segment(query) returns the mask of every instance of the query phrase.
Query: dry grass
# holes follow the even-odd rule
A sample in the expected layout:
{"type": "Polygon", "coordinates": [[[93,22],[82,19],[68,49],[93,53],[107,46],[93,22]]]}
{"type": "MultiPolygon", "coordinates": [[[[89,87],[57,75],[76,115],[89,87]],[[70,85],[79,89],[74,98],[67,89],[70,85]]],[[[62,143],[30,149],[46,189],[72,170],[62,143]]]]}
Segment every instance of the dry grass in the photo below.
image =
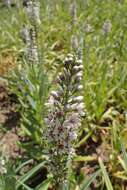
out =
{"type": "Polygon", "coordinates": [[[4,75],[8,74],[11,69],[15,69],[14,68],[16,64],[16,55],[14,51],[10,49],[5,49],[7,50],[2,51],[0,55],[0,75],[2,76],[6,76],[4,75]]]}

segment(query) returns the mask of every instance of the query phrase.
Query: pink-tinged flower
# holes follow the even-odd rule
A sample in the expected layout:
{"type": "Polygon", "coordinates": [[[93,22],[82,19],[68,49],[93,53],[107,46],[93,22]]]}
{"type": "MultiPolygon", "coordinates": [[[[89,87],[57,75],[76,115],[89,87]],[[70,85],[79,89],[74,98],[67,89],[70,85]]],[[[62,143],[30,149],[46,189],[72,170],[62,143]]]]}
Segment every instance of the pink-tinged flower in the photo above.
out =
{"type": "Polygon", "coordinates": [[[57,80],[59,87],[57,91],[52,91],[47,104],[46,105],[49,110],[47,117],[45,120],[46,128],[45,134],[45,138],[47,142],[47,151],[49,155],[50,162],[49,163],[49,168],[52,172],[56,181],[62,181],[66,178],[66,174],[67,170],[64,169],[68,167],[67,166],[68,160],[71,160],[74,155],[75,151],[73,146],[76,139],[77,139],[78,129],[80,128],[81,124],[81,118],[84,114],[84,109],[83,96],[79,95],[78,97],[79,92],[83,87],[81,84],[82,74],[83,76],[82,69],[83,71],[82,61],[81,61],[70,54],[68,54],[66,58],[65,57],[63,72],[58,75],[57,80]],[[56,164],[59,169],[59,171],[54,171],[56,166],[56,164]],[[73,71],[76,70],[76,72],[73,71]]]}
{"type": "Polygon", "coordinates": [[[110,20],[107,19],[104,23],[102,29],[104,34],[106,35],[111,32],[112,25],[110,20]]]}
{"type": "Polygon", "coordinates": [[[84,108],[84,103],[81,103],[77,105],[77,110],[80,115],[80,116],[84,116],[85,115],[84,108]]]}

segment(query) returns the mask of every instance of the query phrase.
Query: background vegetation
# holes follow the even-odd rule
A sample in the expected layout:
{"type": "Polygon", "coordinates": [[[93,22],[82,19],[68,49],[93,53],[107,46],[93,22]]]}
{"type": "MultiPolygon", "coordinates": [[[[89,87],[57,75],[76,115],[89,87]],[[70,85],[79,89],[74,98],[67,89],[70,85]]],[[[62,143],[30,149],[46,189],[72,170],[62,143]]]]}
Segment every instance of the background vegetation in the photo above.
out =
{"type": "MultiPolygon", "coordinates": [[[[127,186],[127,155],[126,151],[127,145],[127,10],[127,0],[77,0],[77,18],[76,23],[72,26],[72,18],[70,14],[71,5],[74,1],[64,0],[59,1],[55,0],[50,1],[44,0],[41,3],[41,25],[38,30],[39,35],[38,37],[41,65],[28,65],[25,53],[25,45],[21,38],[21,32],[23,25],[29,23],[23,12],[22,8],[13,7],[9,9],[1,3],[0,12],[0,111],[0,150],[1,154],[0,163],[0,167],[6,169],[5,173],[0,175],[0,190],[7,190],[21,189],[35,190],[56,189],[52,185],[52,178],[51,174],[47,174],[46,163],[47,157],[44,151],[44,145],[42,139],[44,125],[43,116],[46,112],[44,105],[51,90],[56,84],[54,79],[62,66],[63,60],[68,52],[73,52],[71,44],[72,36],[76,35],[78,39],[82,39],[84,72],[83,79],[83,92],[86,116],[83,119],[81,130],[79,132],[78,139],[75,145],[77,155],[73,161],[73,173],[69,178],[71,185],[70,189],[113,190],[126,190],[127,186]]],[[[67,187],[62,188],[67,189],[67,187]]]]}

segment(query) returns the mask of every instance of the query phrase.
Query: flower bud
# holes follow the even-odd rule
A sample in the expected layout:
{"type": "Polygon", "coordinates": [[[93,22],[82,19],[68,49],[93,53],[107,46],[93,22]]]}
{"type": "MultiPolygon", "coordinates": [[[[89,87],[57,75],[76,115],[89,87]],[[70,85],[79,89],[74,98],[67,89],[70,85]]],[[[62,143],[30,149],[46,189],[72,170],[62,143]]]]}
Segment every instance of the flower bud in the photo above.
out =
{"type": "Polygon", "coordinates": [[[51,94],[55,99],[58,99],[59,97],[58,93],[56,91],[52,91],[51,94]]]}
{"type": "Polygon", "coordinates": [[[76,82],[81,82],[82,78],[83,77],[77,77],[76,80],[76,82]]]}
{"type": "Polygon", "coordinates": [[[65,77],[68,76],[68,72],[66,68],[63,69],[65,76],[65,77]]]}
{"type": "Polygon", "coordinates": [[[77,65],[73,67],[73,70],[77,72],[81,71],[83,69],[83,65],[79,65],[78,67],[77,65]]]}
{"type": "Polygon", "coordinates": [[[70,141],[73,141],[77,139],[77,133],[75,132],[70,132],[69,137],[70,141]]]}
{"type": "Polygon", "coordinates": [[[63,74],[61,73],[59,73],[58,77],[61,81],[65,80],[65,78],[63,74]]]}
{"type": "Polygon", "coordinates": [[[66,111],[69,111],[71,107],[70,104],[66,104],[64,107],[65,112],[66,111]]]}
{"type": "Polygon", "coordinates": [[[82,77],[83,74],[81,70],[80,73],[79,71],[76,75],[76,77],[82,77]]]}
{"type": "Polygon", "coordinates": [[[76,98],[75,96],[74,101],[81,102],[83,101],[83,96],[79,96],[77,97],[76,98]]]}
{"type": "Polygon", "coordinates": [[[69,64],[73,62],[73,57],[66,57],[65,62],[65,64],[69,64]]]}
{"type": "Polygon", "coordinates": [[[77,103],[73,103],[75,104],[72,104],[70,108],[71,108],[72,111],[75,111],[77,107],[77,103]]]}
{"type": "Polygon", "coordinates": [[[77,59],[76,62],[77,65],[82,65],[82,60],[81,59],[77,59]]]}
{"type": "Polygon", "coordinates": [[[83,89],[83,85],[82,87],[81,82],[83,71],[82,73],[83,66],[81,63],[80,59],[76,62],[74,57],[72,55],[68,55],[64,63],[63,74],[61,73],[59,74],[58,79],[58,91],[52,91],[51,94],[53,96],[54,100],[54,104],[51,108],[46,121],[47,129],[47,136],[46,136],[48,143],[51,146],[47,146],[47,148],[50,154],[51,148],[52,146],[53,148],[51,159],[50,166],[49,168],[54,175],[54,179],[55,178],[57,182],[62,181],[66,174],[67,174],[65,170],[67,163],[69,159],[72,159],[72,157],[75,153],[73,146],[74,141],[77,139],[77,131],[80,126],[81,128],[81,118],[84,114],[84,109],[83,96],[74,96],[76,95],[78,91],[83,89]],[[57,170],[55,174],[55,171],[58,165],[58,172],[57,170]],[[62,159],[65,158],[64,160],[62,159]]]}
{"type": "Polygon", "coordinates": [[[77,88],[77,90],[82,90],[83,89],[83,85],[78,85],[77,88]]]}
{"type": "Polygon", "coordinates": [[[112,26],[111,21],[110,20],[106,20],[103,25],[102,30],[103,28],[103,32],[106,36],[109,32],[110,33],[112,26]]]}
{"type": "Polygon", "coordinates": [[[84,107],[84,103],[79,103],[81,104],[78,104],[76,108],[78,112],[80,115],[81,116],[85,116],[84,107]]]}

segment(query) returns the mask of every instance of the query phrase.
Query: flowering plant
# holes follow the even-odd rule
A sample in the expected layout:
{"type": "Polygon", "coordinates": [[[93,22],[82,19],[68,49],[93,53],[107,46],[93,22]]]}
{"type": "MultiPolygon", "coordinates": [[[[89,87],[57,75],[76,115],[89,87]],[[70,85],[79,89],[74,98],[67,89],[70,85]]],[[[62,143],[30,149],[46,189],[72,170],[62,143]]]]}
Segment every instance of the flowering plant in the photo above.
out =
{"type": "Polygon", "coordinates": [[[77,94],[84,88],[81,84],[83,69],[82,60],[77,58],[70,54],[68,54],[64,62],[63,72],[59,73],[57,78],[58,90],[51,92],[49,100],[46,104],[49,110],[48,115],[45,119],[46,128],[45,137],[47,141],[47,149],[49,156],[49,164],[48,168],[53,174],[55,183],[59,184],[66,181],[68,168],[68,163],[72,158],[75,153],[74,149],[73,144],[77,137],[77,133],[78,129],[81,125],[81,118],[84,114],[83,96],[77,94]]]}

